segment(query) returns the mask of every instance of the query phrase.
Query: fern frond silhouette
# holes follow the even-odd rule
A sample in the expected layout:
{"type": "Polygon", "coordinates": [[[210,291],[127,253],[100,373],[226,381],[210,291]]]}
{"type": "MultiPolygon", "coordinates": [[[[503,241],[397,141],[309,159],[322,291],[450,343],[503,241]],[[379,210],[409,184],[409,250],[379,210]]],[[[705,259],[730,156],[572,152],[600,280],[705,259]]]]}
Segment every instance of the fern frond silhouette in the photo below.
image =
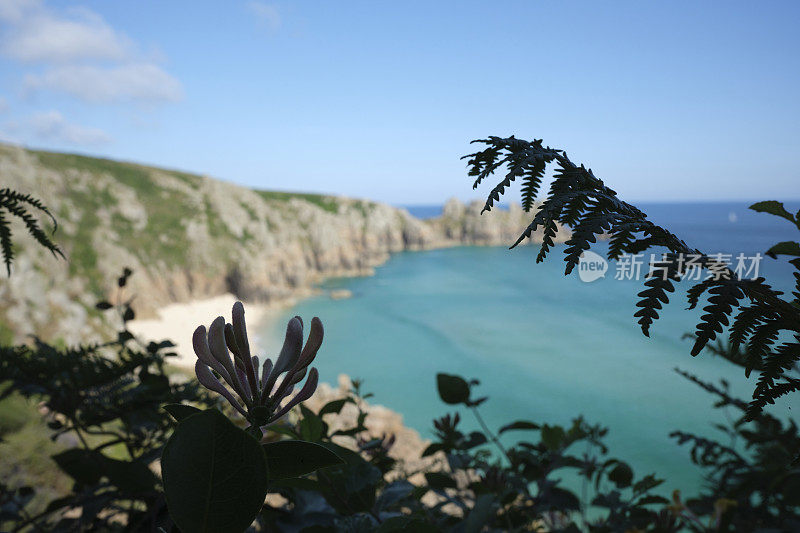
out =
{"type": "Polygon", "coordinates": [[[14,257],[14,249],[10,227],[11,223],[11,216],[15,216],[21,219],[30,235],[42,246],[49,250],[55,256],[64,258],[62,251],[52,240],[50,236],[41,227],[37,219],[31,212],[37,210],[45,214],[51,220],[53,227],[51,235],[55,233],[57,226],[56,220],[46,206],[39,200],[28,194],[24,194],[4,187],[0,191],[0,250],[8,275],[11,275],[11,267],[14,257]]]}
{"type": "MultiPolygon", "coordinates": [[[[695,257],[694,265],[705,270],[710,276],[686,291],[689,308],[695,308],[704,295],[707,299],[700,321],[697,325],[691,355],[696,356],[722,333],[729,329],[732,351],[744,344],[747,348],[744,363],[747,376],[754,369],[761,373],[746,415],[751,419],[782,395],[800,390],[800,380],[788,374],[797,371],[800,355],[800,244],[790,241],[777,244],[765,253],[770,256],[787,255],[795,269],[796,288],[792,300],[782,299],[783,293],[774,289],[762,279],[741,279],[721,260],[691,248],[680,238],[649,220],[644,212],[622,200],[586,167],[572,162],[564,150],[544,146],[542,140],[526,141],[513,136],[506,138],[493,136],[472,142],[486,145],[485,149],[462,157],[468,160],[468,175],[475,178],[473,188],[497,173],[502,173],[502,179],[489,193],[482,212],[491,210],[515,180],[522,178],[522,207],[529,212],[535,210],[532,221],[513,244],[512,249],[539,230],[543,235],[537,262],[543,261],[552,249],[558,223],[570,226],[572,234],[565,247],[566,274],[570,274],[578,263],[583,252],[590,249],[600,236],[609,238],[608,259],[615,260],[626,254],[638,254],[653,248],[666,248],[661,261],[654,265],[647,277],[634,315],[646,337],[679,280],[688,273],[685,256],[695,257]],[[545,171],[552,164],[554,168],[552,182],[544,200],[536,205],[545,171]],[[777,343],[784,338],[792,338],[793,342],[777,343]]],[[[767,201],[754,204],[751,209],[784,218],[800,229],[800,213],[792,214],[778,201],[767,201]]]]}

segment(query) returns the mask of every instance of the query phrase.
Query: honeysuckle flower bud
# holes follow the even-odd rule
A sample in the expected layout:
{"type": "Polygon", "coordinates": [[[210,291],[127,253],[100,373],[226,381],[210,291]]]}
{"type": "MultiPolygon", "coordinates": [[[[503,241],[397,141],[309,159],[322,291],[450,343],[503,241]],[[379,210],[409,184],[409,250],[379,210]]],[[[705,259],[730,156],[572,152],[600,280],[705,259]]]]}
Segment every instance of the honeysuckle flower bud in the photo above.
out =
{"type": "Polygon", "coordinates": [[[313,361],[321,345],[324,333],[321,321],[316,316],[312,320],[308,340],[303,347],[303,323],[299,316],[294,317],[289,321],[282,350],[274,363],[269,357],[262,364],[257,356],[251,354],[244,316],[244,306],[237,301],[232,308],[232,324],[226,324],[223,317],[216,318],[208,329],[201,325],[194,331],[193,346],[198,359],[195,365],[195,372],[200,383],[208,389],[221,395],[255,427],[265,426],[281,418],[295,406],[311,397],[316,389],[318,382],[318,371],[314,368],[308,368],[313,361]],[[295,387],[305,379],[305,383],[299,392],[283,405],[283,400],[290,397],[295,387]]]}

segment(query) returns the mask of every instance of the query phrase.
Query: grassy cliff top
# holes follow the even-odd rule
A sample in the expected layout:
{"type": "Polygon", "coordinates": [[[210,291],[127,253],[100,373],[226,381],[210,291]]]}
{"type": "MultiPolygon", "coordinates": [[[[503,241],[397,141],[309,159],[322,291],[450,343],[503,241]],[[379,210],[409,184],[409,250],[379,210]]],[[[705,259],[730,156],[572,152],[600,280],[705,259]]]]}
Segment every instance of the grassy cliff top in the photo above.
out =
{"type": "MultiPolygon", "coordinates": [[[[29,153],[35,155],[43,166],[58,172],[65,172],[71,170],[76,170],[99,174],[107,173],[113,176],[118,180],[143,194],[152,193],[158,186],[151,177],[154,172],[165,173],[183,181],[188,185],[195,188],[199,187],[204,177],[196,174],[175,170],[162,168],[136,163],[89,156],[79,154],[27,149],[29,153]]],[[[267,200],[287,201],[293,199],[303,200],[316,205],[330,212],[336,212],[336,196],[311,193],[254,189],[260,196],[267,200]]],[[[0,150],[8,150],[10,146],[0,143],[0,150]]]]}

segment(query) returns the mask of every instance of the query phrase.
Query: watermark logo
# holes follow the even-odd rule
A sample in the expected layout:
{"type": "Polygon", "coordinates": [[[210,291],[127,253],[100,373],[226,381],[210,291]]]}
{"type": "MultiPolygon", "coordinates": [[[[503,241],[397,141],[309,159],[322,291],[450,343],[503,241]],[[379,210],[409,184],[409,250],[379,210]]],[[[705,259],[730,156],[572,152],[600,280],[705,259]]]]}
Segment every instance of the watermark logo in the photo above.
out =
{"type": "Polygon", "coordinates": [[[581,281],[588,283],[604,277],[609,267],[608,263],[605,258],[594,252],[590,251],[585,251],[580,255],[578,266],[578,274],[581,281]]]}
{"type": "MultiPolygon", "coordinates": [[[[634,254],[622,253],[614,263],[615,271],[614,280],[634,280],[649,279],[655,277],[697,281],[729,279],[734,275],[738,278],[754,280],[758,278],[762,256],[758,253],[752,255],[719,253],[706,256],[698,254],[650,254],[649,264],[644,253],[634,254]]],[[[610,265],[603,256],[588,250],[581,254],[578,264],[578,275],[581,281],[588,283],[605,277],[610,265]]]]}
{"type": "Polygon", "coordinates": [[[706,256],[680,253],[673,256],[670,260],[667,255],[650,254],[649,263],[645,262],[645,254],[629,254],[623,253],[616,262],[615,280],[637,280],[655,277],[666,279],[672,275],[684,280],[696,281],[729,279],[731,274],[743,280],[747,279],[754,280],[759,277],[760,264],[763,257],[759,252],[754,255],[717,253],[706,256]]]}

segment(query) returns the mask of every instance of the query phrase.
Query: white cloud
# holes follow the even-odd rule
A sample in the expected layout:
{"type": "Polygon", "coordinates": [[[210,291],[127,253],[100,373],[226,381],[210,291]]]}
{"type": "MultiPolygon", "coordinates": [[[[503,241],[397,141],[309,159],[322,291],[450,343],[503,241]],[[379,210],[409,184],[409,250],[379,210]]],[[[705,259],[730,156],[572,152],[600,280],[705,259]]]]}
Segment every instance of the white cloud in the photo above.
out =
{"type": "Polygon", "coordinates": [[[281,24],[281,19],[280,14],[276,6],[262,2],[256,1],[250,1],[247,5],[248,10],[257,18],[260,23],[264,24],[273,30],[279,28],[281,24]]]}
{"type": "Polygon", "coordinates": [[[61,142],[76,145],[95,145],[108,143],[112,140],[109,135],[100,129],[85,127],[69,123],[59,112],[55,111],[34,114],[24,125],[25,129],[30,130],[32,134],[42,140],[61,142]]]}
{"type": "Polygon", "coordinates": [[[113,67],[102,67],[87,65],[73,65],[54,67],[39,75],[28,75],[25,80],[26,89],[44,89],[63,92],[92,103],[137,102],[172,102],[180,100],[183,95],[182,87],[178,80],[156,65],[148,63],[131,63],[113,67]]]}
{"type": "Polygon", "coordinates": [[[25,88],[30,91],[45,90],[65,93],[86,101],[95,103],[138,102],[148,103],[173,102],[182,99],[183,91],[180,82],[150,58],[143,58],[130,39],[110,26],[101,16],[85,8],[72,8],[58,11],[51,9],[39,0],[0,0],[0,54],[22,63],[39,65],[39,72],[27,74],[24,78],[25,88]]]}
{"type": "Polygon", "coordinates": [[[41,9],[41,2],[37,0],[0,0],[0,20],[4,21],[15,22],[23,18],[24,14],[32,10],[41,9]]]}
{"type": "Polygon", "coordinates": [[[46,8],[40,2],[13,0],[0,0],[0,20],[4,20],[6,26],[0,49],[5,56],[24,62],[53,63],[89,60],[123,60],[130,54],[131,42],[123,35],[119,34],[99,16],[90,10],[74,8],[63,14],[58,14],[46,8]]]}

